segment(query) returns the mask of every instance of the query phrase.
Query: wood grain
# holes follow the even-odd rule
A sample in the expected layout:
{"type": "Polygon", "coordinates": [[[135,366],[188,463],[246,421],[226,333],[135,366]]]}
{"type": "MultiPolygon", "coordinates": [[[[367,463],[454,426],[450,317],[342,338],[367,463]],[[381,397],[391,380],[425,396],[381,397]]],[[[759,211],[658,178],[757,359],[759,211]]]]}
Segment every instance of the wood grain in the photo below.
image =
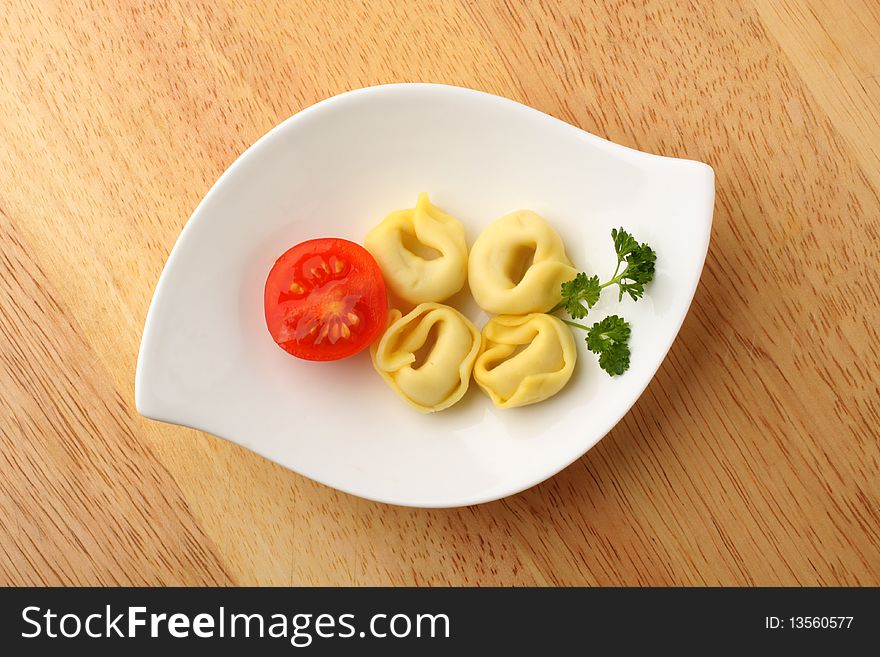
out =
{"type": "Polygon", "coordinates": [[[875,3],[776,0],[685,2],[328,2],[114,3],[97,0],[83,4],[11,2],[0,13],[0,330],[0,584],[683,584],[880,585],[880,297],[878,291],[880,240],[880,14],[875,3]],[[332,491],[209,435],[143,420],[133,409],[133,377],[140,332],[155,282],[179,231],[204,192],[240,152],[283,118],[331,94],[377,83],[418,80],[452,83],[506,95],[630,147],[710,162],[718,175],[713,241],[695,303],[668,358],[635,408],[597,447],[552,480],[513,498],[472,508],[430,511],[386,507],[332,491]]]}

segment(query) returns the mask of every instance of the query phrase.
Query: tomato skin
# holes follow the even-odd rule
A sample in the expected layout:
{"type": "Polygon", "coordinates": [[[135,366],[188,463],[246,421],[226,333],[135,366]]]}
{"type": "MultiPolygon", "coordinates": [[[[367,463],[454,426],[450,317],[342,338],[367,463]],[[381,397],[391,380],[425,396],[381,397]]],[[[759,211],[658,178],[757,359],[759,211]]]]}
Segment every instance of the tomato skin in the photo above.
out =
{"type": "Polygon", "coordinates": [[[305,241],[292,247],[279,257],[268,274],[264,291],[264,308],[267,327],[274,340],[282,349],[301,359],[316,361],[338,360],[359,353],[380,337],[386,325],[388,304],[385,284],[376,260],[361,245],[339,238],[322,238],[305,241]]]}

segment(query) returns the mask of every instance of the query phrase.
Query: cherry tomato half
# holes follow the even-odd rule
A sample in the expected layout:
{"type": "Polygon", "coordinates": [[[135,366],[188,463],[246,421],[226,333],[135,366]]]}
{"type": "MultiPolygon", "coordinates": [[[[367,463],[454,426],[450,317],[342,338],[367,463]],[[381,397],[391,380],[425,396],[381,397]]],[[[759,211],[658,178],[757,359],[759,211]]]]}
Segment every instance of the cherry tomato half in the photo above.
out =
{"type": "Polygon", "coordinates": [[[292,355],[306,360],[321,361],[337,360],[356,354],[378,339],[385,327],[387,316],[386,287],[377,263],[363,247],[351,241],[335,238],[323,238],[303,242],[286,251],[275,263],[267,278],[264,296],[265,317],[268,329],[277,344],[292,355]]]}

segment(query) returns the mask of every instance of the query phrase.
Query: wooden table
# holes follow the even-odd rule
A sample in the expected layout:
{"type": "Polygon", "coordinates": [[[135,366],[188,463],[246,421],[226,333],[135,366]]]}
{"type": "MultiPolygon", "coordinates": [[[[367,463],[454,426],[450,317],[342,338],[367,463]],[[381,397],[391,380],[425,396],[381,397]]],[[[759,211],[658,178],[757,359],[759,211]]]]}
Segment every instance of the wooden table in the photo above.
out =
{"type": "Polygon", "coordinates": [[[0,15],[0,426],[0,584],[658,584],[880,584],[880,295],[880,6],[875,2],[748,0],[711,2],[520,2],[322,2],[131,3],[7,3],[0,15]],[[693,308],[657,377],[627,417],[594,449],[552,480],[507,500],[459,510],[414,510],[367,502],[324,487],[210,435],[143,420],[133,407],[133,374],[144,317],[160,270],[186,219],[211,184],[242,150],[285,117],[325,97],[357,87],[396,81],[436,81],[477,88],[516,99],[623,145],[712,163],[718,179],[712,244],[693,308]]]}

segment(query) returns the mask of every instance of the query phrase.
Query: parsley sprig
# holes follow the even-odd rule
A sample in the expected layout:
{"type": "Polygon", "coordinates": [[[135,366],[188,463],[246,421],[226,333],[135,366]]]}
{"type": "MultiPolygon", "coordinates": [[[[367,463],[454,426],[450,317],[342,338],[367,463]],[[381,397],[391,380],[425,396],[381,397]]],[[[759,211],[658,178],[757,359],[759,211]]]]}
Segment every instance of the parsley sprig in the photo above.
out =
{"type": "MultiPolygon", "coordinates": [[[[655,271],[656,253],[645,243],[641,244],[630,234],[621,228],[611,231],[617,257],[617,265],[611,279],[601,284],[597,275],[588,277],[586,273],[578,273],[575,278],[562,284],[562,300],[550,313],[563,309],[574,319],[583,319],[598,301],[603,289],[616,284],[619,288],[618,302],[627,294],[636,302],[644,296],[645,285],[652,281],[655,271]]],[[[586,345],[590,351],[599,355],[599,366],[610,375],[620,375],[629,368],[631,351],[628,343],[631,333],[631,328],[628,322],[618,315],[611,315],[591,326],[563,319],[566,324],[587,331],[586,345]]]]}
{"type": "Polygon", "coordinates": [[[655,268],[656,254],[646,243],[641,244],[630,234],[621,228],[611,230],[617,257],[617,264],[613,275],[609,280],[601,284],[597,275],[589,277],[582,271],[573,279],[562,284],[562,301],[551,312],[564,308],[573,319],[583,319],[598,301],[602,290],[612,285],[618,285],[619,289],[618,301],[622,300],[624,293],[628,294],[636,302],[644,295],[644,286],[653,279],[655,268]],[[622,271],[620,266],[626,264],[622,271]]]}

